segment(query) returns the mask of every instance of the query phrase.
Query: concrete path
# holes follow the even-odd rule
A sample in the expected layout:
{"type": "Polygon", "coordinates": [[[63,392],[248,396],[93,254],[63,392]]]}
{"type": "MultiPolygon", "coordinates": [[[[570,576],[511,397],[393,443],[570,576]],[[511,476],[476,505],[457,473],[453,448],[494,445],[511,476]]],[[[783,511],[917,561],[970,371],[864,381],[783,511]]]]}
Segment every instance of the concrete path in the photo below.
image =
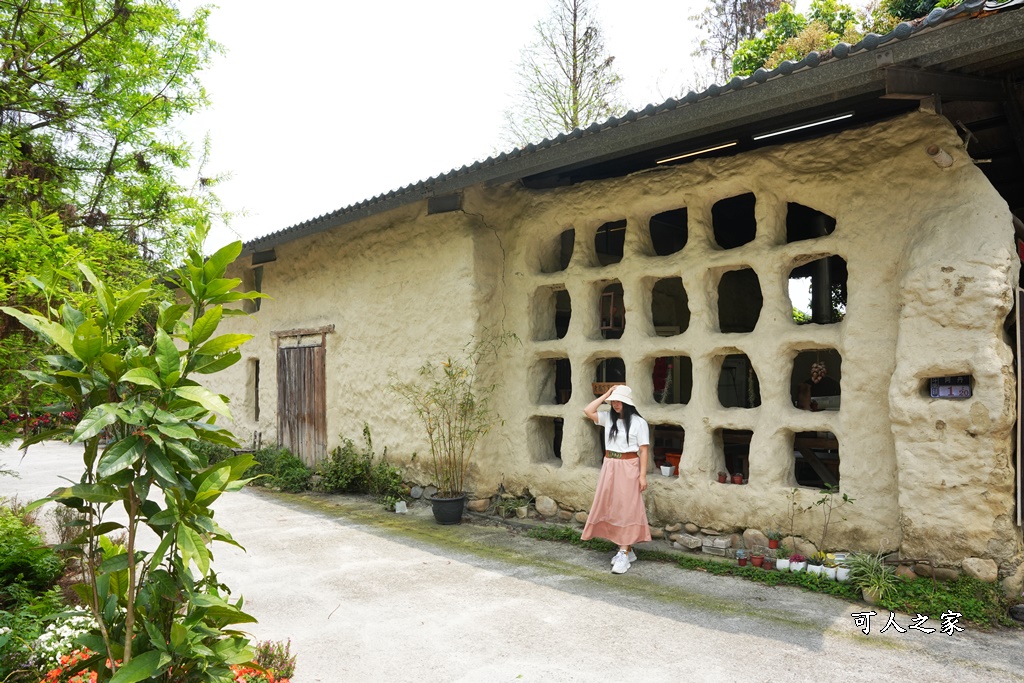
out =
{"type": "MultiPolygon", "coordinates": [[[[396,515],[371,502],[347,497],[291,496],[248,490],[222,498],[216,506],[218,522],[248,549],[246,554],[226,546],[215,550],[215,570],[261,622],[250,629],[255,639],[291,639],[298,661],[295,683],[339,681],[688,681],[804,681],[955,680],[959,683],[1024,681],[1024,633],[1017,631],[982,632],[972,627],[955,635],[879,632],[890,615],[885,611],[872,619],[870,635],[864,635],[850,616],[869,607],[795,589],[777,588],[640,561],[621,577],[609,572],[609,555],[528,538],[501,527],[467,524],[451,527],[436,526],[425,507],[414,508],[409,515],[396,515]]],[[[0,466],[19,471],[22,478],[0,477],[0,496],[41,497],[61,484],[59,476],[75,477],[81,462],[79,449],[61,443],[33,447],[23,462],[18,451],[0,451],[0,466]]],[[[911,618],[897,614],[898,623],[907,628],[911,618]]]]}

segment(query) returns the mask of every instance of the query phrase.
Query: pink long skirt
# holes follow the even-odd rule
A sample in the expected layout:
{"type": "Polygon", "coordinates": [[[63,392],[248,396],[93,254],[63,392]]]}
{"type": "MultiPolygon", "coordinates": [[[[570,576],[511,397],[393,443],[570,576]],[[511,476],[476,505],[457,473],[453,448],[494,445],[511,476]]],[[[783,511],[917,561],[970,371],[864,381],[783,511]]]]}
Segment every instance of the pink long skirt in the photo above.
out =
{"type": "Polygon", "coordinates": [[[581,537],[584,541],[596,537],[605,538],[621,546],[652,540],[642,494],[639,487],[640,459],[620,459],[604,458],[595,494],[595,498],[581,537]]]}

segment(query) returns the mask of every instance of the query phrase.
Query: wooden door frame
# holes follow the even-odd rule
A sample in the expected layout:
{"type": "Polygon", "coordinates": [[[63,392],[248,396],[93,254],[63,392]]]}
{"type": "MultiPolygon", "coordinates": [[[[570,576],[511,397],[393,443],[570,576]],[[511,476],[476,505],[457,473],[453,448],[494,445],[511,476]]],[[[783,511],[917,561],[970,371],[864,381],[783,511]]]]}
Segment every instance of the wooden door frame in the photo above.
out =
{"type": "Polygon", "coordinates": [[[313,466],[316,457],[326,455],[326,335],[335,332],[334,324],[318,328],[304,328],[270,332],[273,339],[277,377],[277,400],[275,404],[277,428],[277,442],[279,447],[283,445],[282,437],[284,430],[282,421],[284,416],[281,406],[281,350],[293,348],[321,348],[319,375],[322,379],[321,385],[318,389],[318,401],[322,407],[323,433],[320,440],[324,443],[314,445],[314,453],[295,453],[309,465],[313,466]],[[281,341],[286,339],[295,339],[295,344],[282,347],[281,341]],[[303,337],[318,337],[319,335],[319,340],[303,343],[303,337]],[[323,453],[318,452],[323,449],[323,453]]]}

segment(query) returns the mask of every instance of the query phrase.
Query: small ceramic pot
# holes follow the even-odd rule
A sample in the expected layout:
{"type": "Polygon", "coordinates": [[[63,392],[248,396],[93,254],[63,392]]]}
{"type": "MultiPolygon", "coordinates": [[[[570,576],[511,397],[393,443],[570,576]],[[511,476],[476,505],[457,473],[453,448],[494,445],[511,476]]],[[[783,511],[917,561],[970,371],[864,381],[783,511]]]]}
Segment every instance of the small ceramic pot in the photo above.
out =
{"type": "Polygon", "coordinates": [[[840,582],[845,582],[849,581],[850,569],[847,567],[838,567],[836,574],[836,580],[840,582]]]}
{"type": "Polygon", "coordinates": [[[747,565],[748,561],[746,557],[738,557],[737,560],[738,566],[742,567],[747,565]]]}
{"type": "Polygon", "coordinates": [[[768,544],[769,549],[777,549],[779,545],[779,540],[777,539],[769,539],[768,544]]]}
{"type": "Polygon", "coordinates": [[[802,561],[800,562],[790,562],[790,571],[794,573],[805,571],[807,567],[806,561],[802,561]]]}
{"type": "Polygon", "coordinates": [[[778,571],[786,572],[790,570],[790,560],[787,558],[779,558],[776,563],[778,571]]]}
{"type": "Polygon", "coordinates": [[[668,477],[674,475],[674,466],[669,465],[661,466],[661,475],[668,477]]]}
{"type": "Polygon", "coordinates": [[[728,482],[728,478],[726,474],[724,473],[719,473],[718,476],[718,483],[726,483],[728,482]]]}
{"type": "Polygon", "coordinates": [[[743,475],[739,473],[732,475],[732,483],[734,484],[738,484],[742,485],[743,483],[743,475]]]}
{"type": "Polygon", "coordinates": [[[761,567],[763,564],[765,559],[763,555],[753,555],[751,558],[751,564],[756,567],[761,567]]]}
{"type": "Polygon", "coordinates": [[[823,573],[824,566],[820,565],[816,565],[810,564],[807,567],[807,573],[812,574],[819,574],[823,573]]]}

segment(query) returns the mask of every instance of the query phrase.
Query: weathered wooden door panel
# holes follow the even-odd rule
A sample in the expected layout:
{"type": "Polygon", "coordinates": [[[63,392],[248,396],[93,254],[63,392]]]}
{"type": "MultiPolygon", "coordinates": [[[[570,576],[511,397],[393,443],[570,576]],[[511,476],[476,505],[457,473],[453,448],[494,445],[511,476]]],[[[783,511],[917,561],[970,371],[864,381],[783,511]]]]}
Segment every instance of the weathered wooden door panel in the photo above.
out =
{"type": "Polygon", "coordinates": [[[324,349],[322,345],[279,348],[277,356],[278,400],[278,444],[285,447],[310,466],[326,455],[325,366],[324,349]]]}

